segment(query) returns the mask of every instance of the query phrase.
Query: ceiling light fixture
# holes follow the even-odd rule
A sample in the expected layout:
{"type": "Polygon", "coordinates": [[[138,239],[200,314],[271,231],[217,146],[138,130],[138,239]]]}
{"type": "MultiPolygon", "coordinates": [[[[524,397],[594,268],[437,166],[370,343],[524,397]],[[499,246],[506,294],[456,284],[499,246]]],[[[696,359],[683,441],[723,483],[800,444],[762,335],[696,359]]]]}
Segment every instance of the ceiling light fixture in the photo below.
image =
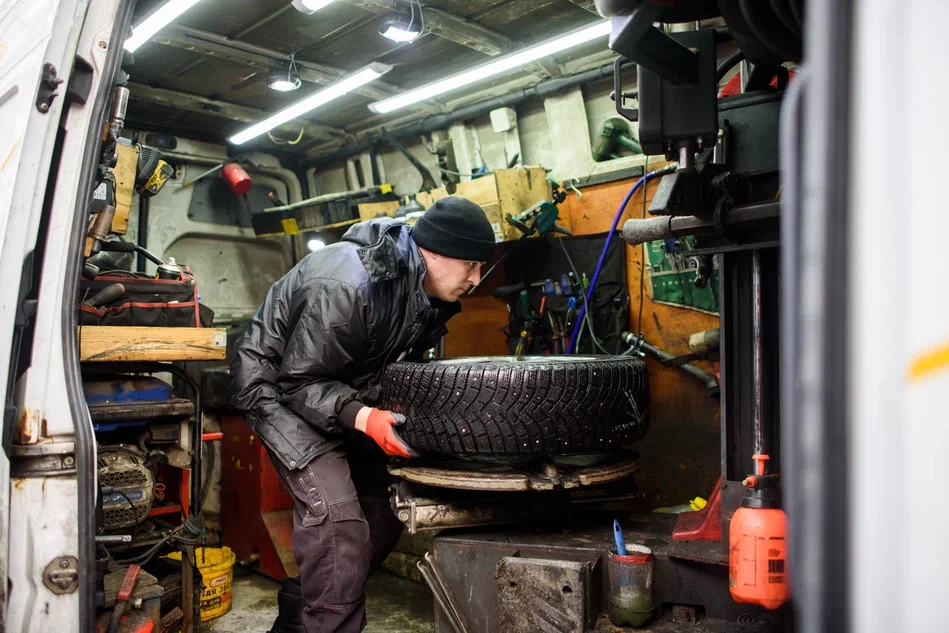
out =
{"type": "Polygon", "coordinates": [[[420,35],[422,30],[420,21],[414,19],[414,15],[410,16],[403,13],[394,12],[387,15],[380,24],[378,31],[380,35],[398,43],[404,43],[413,41],[420,35]]]}
{"type": "Polygon", "coordinates": [[[134,28],[131,35],[124,43],[124,49],[132,53],[164,27],[201,0],[169,0],[134,28]]]}
{"type": "Polygon", "coordinates": [[[391,69],[391,66],[375,62],[362,69],[336,82],[293,104],[262,121],[251,126],[229,138],[232,144],[239,145],[269,131],[278,126],[326,104],[380,77],[391,69]]]}
{"type": "Polygon", "coordinates": [[[610,33],[610,20],[604,20],[591,25],[502,57],[472,69],[425,85],[395,96],[370,104],[369,107],[374,113],[383,114],[391,112],[501,74],[542,58],[606,36],[610,33]]]}
{"type": "Polygon", "coordinates": [[[292,6],[299,11],[307,15],[310,15],[325,7],[333,2],[333,0],[292,0],[292,6]]]}
{"type": "Polygon", "coordinates": [[[281,92],[287,92],[295,90],[301,86],[300,76],[295,70],[293,63],[287,67],[271,69],[268,73],[268,85],[270,89],[281,92]]]}

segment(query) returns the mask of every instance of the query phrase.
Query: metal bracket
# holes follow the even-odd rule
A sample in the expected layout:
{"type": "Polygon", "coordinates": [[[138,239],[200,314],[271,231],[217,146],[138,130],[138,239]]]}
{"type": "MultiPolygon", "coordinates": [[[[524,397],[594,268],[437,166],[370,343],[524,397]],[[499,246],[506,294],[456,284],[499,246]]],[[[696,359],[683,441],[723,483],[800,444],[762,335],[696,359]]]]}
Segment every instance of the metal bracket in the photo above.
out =
{"type": "Polygon", "coordinates": [[[78,559],[73,556],[62,556],[54,559],[47,565],[44,571],[43,578],[45,586],[53,593],[57,595],[63,595],[75,592],[78,588],[79,582],[78,559]]]}
{"type": "Polygon", "coordinates": [[[46,63],[43,67],[40,84],[38,90],[36,102],[36,106],[39,111],[44,114],[48,112],[55,98],[59,94],[56,91],[59,85],[63,83],[63,79],[57,78],[57,70],[52,64],[46,63]]]}
{"type": "Polygon", "coordinates": [[[643,2],[628,15],[611,16],[611,33],[609,39],[609,47],[620,55],[655,73],[670,82],[676,84],[693,84],[698,81],[699,69],[696,52],[678,42],[653,26],[665,9],[663,5],[643,2]]]}

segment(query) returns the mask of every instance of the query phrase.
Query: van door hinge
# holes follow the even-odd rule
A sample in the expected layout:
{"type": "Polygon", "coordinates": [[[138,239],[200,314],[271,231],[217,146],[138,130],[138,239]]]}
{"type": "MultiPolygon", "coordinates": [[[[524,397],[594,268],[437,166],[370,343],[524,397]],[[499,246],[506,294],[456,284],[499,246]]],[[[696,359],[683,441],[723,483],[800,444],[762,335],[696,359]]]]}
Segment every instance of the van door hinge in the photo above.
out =
{"type": "Polygon", "coordinates": [[[44,583],[51,592],[57,595],[62,595],[72,593],[77,590],[79,583],[78,561],[76,557],[72,556],[64,556],[55,558],[49,563],[44,571],[44,583]]]}
{"type": "Polygon", "coordinates": [[[40,84],[38,90],[36,102],[37,109],[44,114],[48,112],[54,99],[58,96],[57,87],[64,82],[57,75],[57,70],[52,64],[46,63],[43,67],[40,84]]]}

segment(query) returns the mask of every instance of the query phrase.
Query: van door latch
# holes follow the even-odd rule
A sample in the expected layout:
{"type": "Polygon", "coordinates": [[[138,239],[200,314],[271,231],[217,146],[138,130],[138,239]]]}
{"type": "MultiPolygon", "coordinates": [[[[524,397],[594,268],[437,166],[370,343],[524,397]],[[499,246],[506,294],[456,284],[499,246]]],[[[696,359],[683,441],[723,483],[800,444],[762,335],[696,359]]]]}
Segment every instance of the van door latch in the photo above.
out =
{"type": "Polygon", "coordinates": [[[43,67],[41,81],[38,90],[36,104],[37,109],[44,114],[48,112],[51,106],[53,101],[58,95],[57,89],[59,85],[63,83],[63,79],[57,77],[57,70],[52,64],[46,63],[43,67]]]}
{"type": "Polygon", "coordinates": [[[69,594],[75,592],[78,588],[79,575],[77,558],[73,556],[64,556],[53,559],[47,566],[44,571],[44,583],[51,592],[57,595],[69,594]]]}

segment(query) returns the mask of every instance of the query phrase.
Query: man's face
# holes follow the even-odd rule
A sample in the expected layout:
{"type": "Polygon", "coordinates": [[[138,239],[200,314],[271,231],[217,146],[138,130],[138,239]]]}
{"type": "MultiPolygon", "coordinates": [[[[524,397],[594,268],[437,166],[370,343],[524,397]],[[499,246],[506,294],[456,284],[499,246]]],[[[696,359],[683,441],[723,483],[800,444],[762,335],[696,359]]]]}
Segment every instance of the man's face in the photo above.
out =
{"type": "Polygon", "coordinates": [[[450,258],[427,251],[423,251],[424,256],[428,270],[425,281],[425,291],[428,296],[438,298],[445,301],[452,302],[458,299],[479,283],[481,276],[481,270],[482,262],[462,260],[450,258]]]}

